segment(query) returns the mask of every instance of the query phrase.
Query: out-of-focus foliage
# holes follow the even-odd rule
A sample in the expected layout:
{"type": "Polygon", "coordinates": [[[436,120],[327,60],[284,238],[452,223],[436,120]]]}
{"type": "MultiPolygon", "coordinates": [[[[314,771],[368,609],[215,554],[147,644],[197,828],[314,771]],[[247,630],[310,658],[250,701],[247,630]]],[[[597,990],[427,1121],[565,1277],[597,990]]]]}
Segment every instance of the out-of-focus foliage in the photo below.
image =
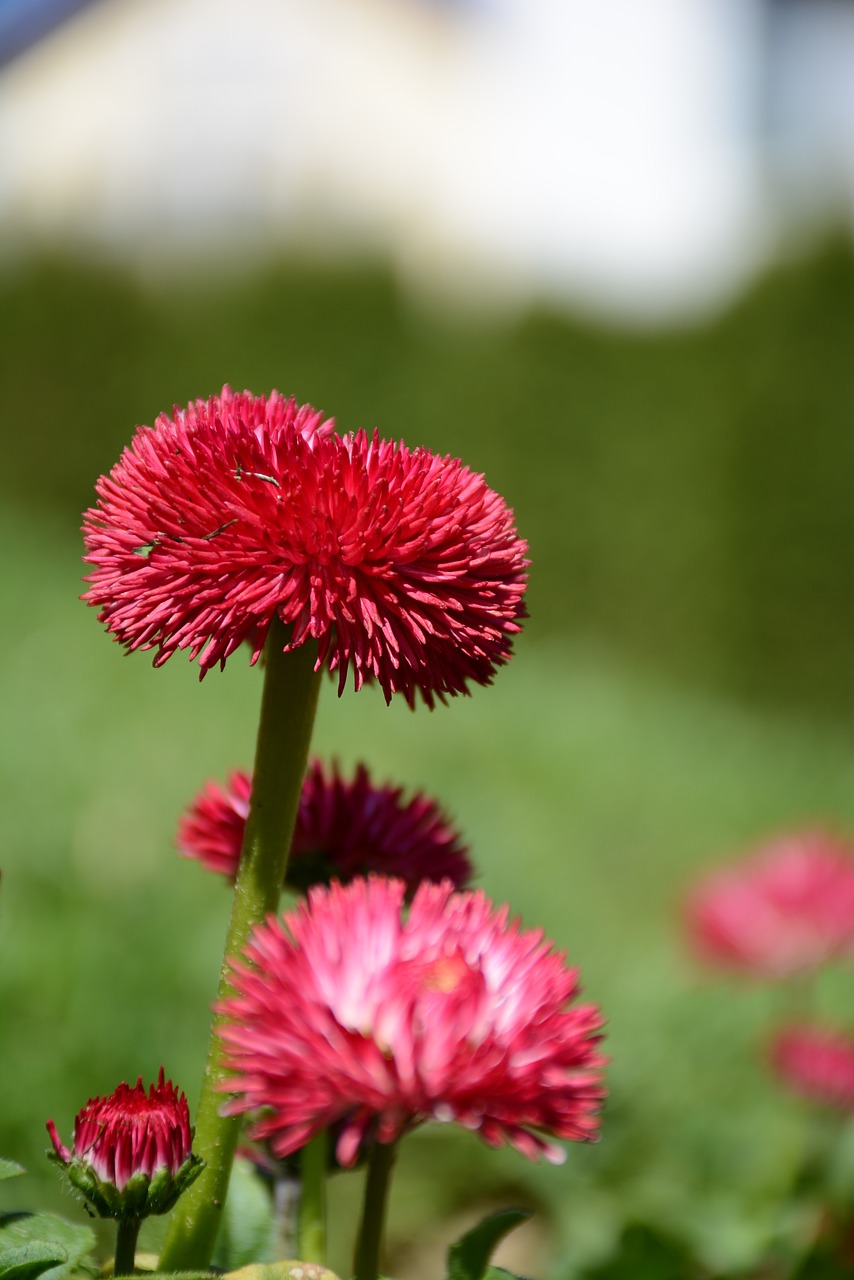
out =
{"type": "Polygon", "coordinates": [[[740,696],[835,713],[854,711],[854,671],[849,642],[854,616],[854,254],[841,239],[811,259],[777,271],[726,316],[690,331],[642,335],[586,325],[542,312],[511,323],[449,322],[415,313],[380,269],[324,270],[278,264],[252,276],[142,288],[127,278],[81,265],[36,262],[0,279],[0,384],[3,390],[4,450],[0,495],[53,512],[67,526],[90,499],[94,477],[114,462],[136,422],[150,422],[160,409],[218,389],[224,380],[260,393],[275,385],[336,414],[342,430],[361,426],[462,456],[511,499],[535,553],[530,598],[534,633],[604,636],[627,652],[740,696]]]}
{"type": "MultiPolygon", "coordinates": [[[[323,688],[315,747],[348,768],[363,757],[377,777],[436,794],[471,842],[484,888],[564,947],[608,1019],[609,1098],[599,1147],[573,1147],[562,1169],[530,1165],[513,1152],[494,1153],[450,1126],[426,1127],[402,1145],[390,1212],[390,1274],[440,1275],[422,1265],[426,1221],[446,1223],[443,1248],[463,1231],[458,1215],[519,1203],[537,1213],[507,1243],[539,1231],[522,1260],[495,1261],[523,1273],[602,1274],[621,1260],[659,1270],[684,1248],[705,1275],[743,1274],[804,1225],[779,1215],[809,1147],[806,1112],[770,1083],[763,1059],[766,1030],[785,1012],[785,992],[700,979],[679,945],[678,901],[697,871],[768,836],[818,819],[854,831],[850,713],[854,708],[851,632],[854,573],[854,259],[839,245],[766,281],[734,312],[690,333],[629,335],[542,314],[504,325],[441,320],[412,311],[382,272],[273,269],[249,279],[148,288],[79,264],[32,264],[0,279],[0,367],[4,429],[0,492],[5,631],[0,651],[2,878],[0,889],[0,1151],[29,1168],[30,1206],[75,1213],[42,1157],[48,1115],[66,1129],[85,1098],[165,1067],[195,1103],[227,912],[227,889],[173,851],[176,818],[206,778],[251,765],[261,677],[237,656],[203,683],[180,654],[156,673],[143,653],[126,659],[81,603],[79,518],[98,474],[113,465],[136,423],[229,381],[261,392],[275,385],[336,414],[342,428],[363,426],[460,455],[511,501],[532,550],[531,620],[494,687],[428,715],[384,705],[373,689],[338,700],[323,688]]],[[[362,1174],[331,1180],[332,1267],[344,1274],[362,1174]]],[[[850,1018],[850,972],[821,979],[819,1009],[850,1018]]],[[[854,1200],[854,1141],[841,1133],[832,1166],[841,1199],[854,1200]]],[[[19,1207],[22,1178],[2,1183],[0,1209],[19,1207]]],[[[161,1222],[151,1220],[142,1247],[155,1253],[161,1222]]],[[[798,1209],[810,1229],[816,1206],[806,1199],[798,1209]]]]}

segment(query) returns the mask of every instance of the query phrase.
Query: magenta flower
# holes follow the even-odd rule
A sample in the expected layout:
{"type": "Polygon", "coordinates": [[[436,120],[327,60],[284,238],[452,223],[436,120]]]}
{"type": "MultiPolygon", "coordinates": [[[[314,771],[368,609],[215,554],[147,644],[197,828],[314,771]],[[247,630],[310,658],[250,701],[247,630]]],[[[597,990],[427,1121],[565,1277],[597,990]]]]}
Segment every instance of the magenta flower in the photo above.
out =
{"type": "Polygon", "coordinates": [[[91,1098],[75,1118],[73,1146],[70,1151],[60,1140],[53,1120],[46,1123],[53,1146],[52,1158],[62,1165],[72,1183],[101,1216],[138,1218],[169,1211],[181,1193],[200,1173],[204,1163],[192,1153],[192,1134],[186,1097],[166,1080],[162,1066],[157,1081],[147,1092],[140,1078],[134,1087],[122,1082],[110,1096],[91,1098]]]}
{"type": "Polygon", "coordinates": [[[602,1019],[596,1006],[575,1004],[579,976],[537,931],[524,931],[478,892],[454,892],[452,884],[421,884],[407,913],[404,909],[405,883],[376,876],[310,890],[308,902],[282,919],[272,917],[255,931],[244,957],[232,961],[234,994],[220,1006],[229,1020],[221,1030],[230,1078],[222,1088],[235,1094],[227,1111],[257,1113],[251,1134],[283,1158],[323,1129],[340,1124],[336,1154],[342,1166],[352,1166],[364,1139],[390,1143],[424,1120],[456,1121],[494,1146],[510,1143],[528,1157],[562,1161],[565,1153],[541,1135],[588,1142],[597,1135],[604,1060],[598,1049],[602,1019]]]}
{"type": "Polygon", "coordinates": [[[854,1036],[848,1033],[810,1025],[796,1025],[778,1032],[772,1041],[770,1057],[772,1065],[779,1079],[796,1093],[814,1102],[846,1111],[854,1111],[854,1036]]]}
{"type": "MultiPolygon", "coordinates": [[[[435,801],[419,792],[406,799],[402,787],[374,784],[365,765],[359,764],[351,781],[342,777],[335,765],[328,767],[316,759],[309,766],[303,785],[285,883],[302,891],[312,884],[329,882],[333,877],[347,883],[358,875],[378,872],[403,879],[410,897],[422,880],[451,880],[456,888],[469,881],[473,871],[460,836],[435,801]]],[[[252,776],[243,770],[230,773],[226,788],[209,781],[180,821],[177,841],[179,852],[230,878],[236,875],[250,799],[252,776]]]]}
{"type": "Polygon", "coordinates": [[[710,963],[766,977],[778,978],[817,967],[828,960],[854,953],[854,847],[820,832],[807,832],[777,839],[740,864],[708,875],[694,890],[687,905],[687,922],[691,941],[701,957],[710,963]]]}
{"type": "Polygon", "coordinates": [[[141,427],[113,471],[97,483],[98,503],[84,515],[86,561],[93,566],[85,598],[116,638],[130,650],[156,648],[155,666],[185,648],[204,674],[249,640],[256,661],[274,615],[290,629],[286,651],[312,641],[317,647],[317,664],[339,672],[339,694],[352,667],[354,687],[376,678],[387,698],[400,691],[411,705],[418,690],[427,702],[468,691],[469,682],[485,684],[510,655],[512,639],[525,615],[526,548],[502,499],[459,461],[359,433],[339,437],[315,410],[272,393],[270,398],[235,395],[226,386],[221,395],[159,417],[153,429],[141,427]]]}
{"type": "Polygon", "coordinates": [[[229,774],[225,787],[212,780],[208,781],[179,820],[176,842],[178,850],[183,856],[197,860],[208,869],[232,879],[236,877],[245,828],[250,806],[252,774],[243,770],[234,770],[229,774]]]}

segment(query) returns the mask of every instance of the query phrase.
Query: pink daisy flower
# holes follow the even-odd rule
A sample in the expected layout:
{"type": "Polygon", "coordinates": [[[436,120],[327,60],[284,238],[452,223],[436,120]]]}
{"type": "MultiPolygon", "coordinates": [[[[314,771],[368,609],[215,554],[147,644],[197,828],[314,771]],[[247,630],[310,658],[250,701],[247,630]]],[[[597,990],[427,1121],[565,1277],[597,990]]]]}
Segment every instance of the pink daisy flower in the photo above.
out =
{"type": "MultiPolygon", "coordinates": [[[[328,767],[316,759],[310,762],[303,785],[286,879],[288,886],[299,890],[336,878],[345,882],[374,871],[404,879],[410,897],[422,880],[450,880],[458,888],[469,881],[473,869],[460,836],[435,801],[419,792],[407,799],[401,787],[374,784],[365,765],[359,764],[351,781],[342,777],[335,765],[328,767]]],[[[212,781],[207,783],[179,823],[177,843],[181,853],[232,879],[236,876],[250,800],[252,775],[244,771],[233,771],[225,788],[212,781]]]]}
{"type": "Polygon", "coordinates": [[[231,1078],[222,1088],[237,1095],[228,1104],[229,1113],[256,1112],[252,1135],[283,1158],[329,1126],[340,1125],[336,1154],[342,1166],[352,1166],[364,1139],[390,1143],[424,1120],[456,1121],[494,1146],[510,1143],[528,1157],[562,1161],[565,1153],[541,1135],[586,1142],[597,1136],[604,1060],[598,1049],[602,1019],[596,1006],[575,1004],[579,976],[537,931],[525,931],[478,892],[454,892],[452,884],[421,884],[407,913],[404,882],[377,876],[310,890],[308,903],[281,919],[273,916],[255,931],[244,957],[232,961],[234,994],[220,1006],[229,1020],[221,1031],[231,1078]]]}
{"type": "Polygon", "coordinates": [[[770,1056],[772,1065],[779,1079],[795,1092],[815,1102],[846,1111],[854,1111],[854,1038],[852,1034],[809,1025],[796,1025],[778,1032],[772,1042],[770,1056]]]}
{"type": "Polygon", "coordinates": [[[110,1096],[91,1098],[75,1118],[73,1145],[70,1150],[60,1140],[53,1120],[46,1122],[53,1146],[52,1157],[65,1168],[70,1180],[102,1217],[140,1217],[169,1211],[183,1190],[199,1175],[204,1163],[192,1154],[192,1134],[186,1097],[167,1081],[162,1067],[157,1082],[146,1091],[140,1078],[134,1087],[122,1082],[110,1096]]]}
{"type": "Polygon", "coordinates": [[[116,638],[130,650],[156,648],[155,666],[185,648],[204,674],[248,640],[256,661],[274,615],[291,630],[286,650],[311,642],[317,645],[317,664],[339,672],[339,694],[351,668],[355,687],[375,678],[387,698],[400,691],[411,705],[419,691],[428,704],[488,682],[510,655],[512,639],[525,615],[526,547],[503,500],[459,461],[359,433],[339,437],[317,411],[278,396],[235,395],[226,386],[221,395],[160,416],[153,429],[142,427],[111,473],[97,482],[98,503],[84,515],[85,559],[93,568],[85,598],[116,638]]]}
{"type": "Polygon", "coordinates": [[[780,977],[814,968],[833,958],[854,952],[854,847],[820,832],[807,832],[777,839],[740,864],[708,875],[696,888],[688,901],[686,915],[690,938],[696,950],[707,962],[767,977],[780,977]]]}

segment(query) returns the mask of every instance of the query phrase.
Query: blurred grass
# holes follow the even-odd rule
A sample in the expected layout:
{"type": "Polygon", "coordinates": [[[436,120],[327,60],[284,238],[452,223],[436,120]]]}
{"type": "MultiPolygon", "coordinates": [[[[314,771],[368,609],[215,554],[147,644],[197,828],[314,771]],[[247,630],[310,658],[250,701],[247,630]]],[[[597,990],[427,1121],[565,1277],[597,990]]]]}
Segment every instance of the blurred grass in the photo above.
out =
{"type": "MultiPolygon", "coordinates": [[[[607,1016],[611,1094],[601,1146],[572,1150],[562,1170],[533,1168],[513,1153],[488,1154],[471,1136],[427,1128],[404,1145],[391,1219],[399,1252],[434,1211],[450,1216],[474,1196],[539,1205],[563,1264],[607,1246],[627,1216],[647,1214],[696,1236],[709,1263],[743,1263],[775,1227],[775,1198],[793,1172],[804,1140],[802,1113],[767,1084],[761,1065],[761,1028],[782,1011],[769,993],[701,980],[682,956],[677,902],[696,870],[776,830],[821,820],[854,830],[854,753],[847,721],[854,697],[850,644],[854,511],[849,495],[854,434],[854,267],[848,249],[835,244],[814,260],[777,274],[721,322],[689,333],[639,336],[594,330],[544,314],[502,327],[450,327],[406,308],[385,276],[369,269],[339,275],[280,266],[261,277],[166,295],[78,264],[34,263],[0,282],[0,354],[6,430],[0,484],[0,540],[7,625],[0,674],[5,723],[0,770],[4,878],[0,895],[0,1153],[25,1162],[32,1178],[3,1186],[0,1209],[30,1199],[75,1214],[42,1157],[49,1115],[66,1136],[85,1097],[165,1066],[195,1099],[227,908],[224,887],[172,851],[176,816],[204,779],[251,761],[260,679],[237,658],[202,683],[180,656],[155,674],[143,654],[125,658],[80,603],[79,516],[97,474],[113,465],[135,422],[228,381],[258,390],[278,385],[335,412],[342,426],[363,425],[461,455],[509,498],[532,548],[531,622],[494,687],[432,713],[385,706],[375,691],[322,698],[316,748],[441,797],[471,839],[484,886],[566,947],[607,1016]]],[[[339,1265],[357,1178],[334,1188],[339,1265]]],[[[826,980],[819,996],[829,1014],[850,1011],[849,978],[826,980]]]]}
{"type": "MultiPolygon", "coordinates": [[[[638,673],[577,644],[522,639],[517,656],[490,689],[431,714],[386,706],[373,690],[336,700],[331,682],[323,694],[316,746],[349,764],[364,756],[378,773],[439,794],[472,840],[483,883],[497,900],[510,900],[530,924],[541,924],[583,969],[587,994],[602,1003],[608,1017],[612,1092],[601,1147],[573,1150],[564,1169],[533,1169],[512,1152],[494,1157],[467,1135],[427,1131],[404,1147],[393,1219],[403,1241],[426,1219],[425,1203],[449,1214],[473,1194],[532,1200],[550,1216],[565,1256],[602,1246],[630,1208],[710,1234],[709,1203],[718,1206],[710,1248],[737,1250],[766,1226],[774,1195],[797,1162],[800,1116],[768,1086],[756,1061],[758,1025],[774,1011],[765,993],[698,983],[680,950],[676,904],[694,869],[775,829],[827,817],[854,828],[854,754],[842,731],[740,709],[638,673]]],[[[1,761],[5,863],[0,940],[2,1148],[41,1181],[28,1194],[67,1212],[42,1154],[48,1115],[67,1133],[81,1101],[139,1073],[151,1078],[161,1063],[195,1096],[227,905],[224,887],[172,851],[175,818],[203,780],[251,759],[259,676],[239,661],[199,685],[195,669],[178,658],[155,674],[142,654],[126,659],[78,602],[78,547],[17,511],[2,520],[3,545],[17,548],[3,580],[15,632],[9,634],[0,672],[8,733],[1,761]]],[[[846,1012],[845,982],[822,992],[828,1011],[846,1012]]],[[[333,1195],[348,1204],[355,1194],[345,1185],[333,1195]]],[[[23,1182],[3,1191],[21,1200],[23,1182]]]]}

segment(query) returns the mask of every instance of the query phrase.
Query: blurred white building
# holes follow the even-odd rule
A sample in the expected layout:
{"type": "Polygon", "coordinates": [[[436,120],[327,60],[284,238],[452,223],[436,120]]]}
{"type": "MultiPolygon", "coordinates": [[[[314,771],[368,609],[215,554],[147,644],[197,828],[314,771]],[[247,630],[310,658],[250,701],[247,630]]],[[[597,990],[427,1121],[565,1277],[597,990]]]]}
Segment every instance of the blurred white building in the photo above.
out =
{"type": "Polygon", "coordinates": [[[760,122],[762,147],[767,159],[772,193],[790,213],[809,218],[824,218],[829,213],[850,219],[854,206],[854,3],[850,0],[765,0],[763,117],[760,122]]]}
{"type": "MultiPolygon", "coordinates": [[[[8,256],[35,242],[83,244],[143,265],[215,256],[222,262],[281,246],[344,254],[359,249],[390,257],[413,283],[463,296],[564,296],[606,309],[658,314],[695,308],[724,297],[763,256],[766,230],[757,79],[767,33],[759,0],[444,0],[113,0],[64,0],[78,11],[0,69],[0,228],[8,256]]],[[[4,17],[23,4],[33,25],[42,0],[0,0],[0,57],[4,17]]],[[[44,0],[45,13],[63,0],[44,0]]]]}

